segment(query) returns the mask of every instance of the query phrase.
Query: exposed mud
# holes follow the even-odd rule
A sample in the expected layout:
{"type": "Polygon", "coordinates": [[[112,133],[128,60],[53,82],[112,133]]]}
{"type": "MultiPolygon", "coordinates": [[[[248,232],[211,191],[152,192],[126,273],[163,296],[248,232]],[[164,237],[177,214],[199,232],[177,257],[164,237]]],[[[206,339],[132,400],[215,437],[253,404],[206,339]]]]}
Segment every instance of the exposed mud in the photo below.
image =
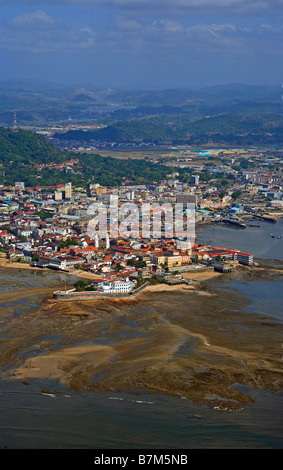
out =
{"type": "MultiPolygon", "coordinates": [[[[250,302],[246,299],[221,289],[221,275],[212,282],[197,283],[194,289],[172,289],[168,292],[151,290],[143,292],[134,299],[99,301],[56,302],[43,291],[40,305],[34,312],[27,309],[16,317],[11,306],[0,306],[1,343],[0,348],[0,365],[2,369],[25,383],[37,378],[49,378],[65,384],[77,392],[88,390],[96,391],[113,390],[132,392],[139,390],[186,397],[198,403],[204,403],[220,409],[233,411],[252,401],[251,397],[239,389],[238,384],[277,392],[283,388],[282,376],[282,323],[273,319],[255,314],[247,314],[245,308],[250,302]]],[[[255,279],[278,278],[280,274],[259,269],[244,269],[230,275],[255,279]]],[[[21,291],[23,299],[32,293],[21,291]]]]}

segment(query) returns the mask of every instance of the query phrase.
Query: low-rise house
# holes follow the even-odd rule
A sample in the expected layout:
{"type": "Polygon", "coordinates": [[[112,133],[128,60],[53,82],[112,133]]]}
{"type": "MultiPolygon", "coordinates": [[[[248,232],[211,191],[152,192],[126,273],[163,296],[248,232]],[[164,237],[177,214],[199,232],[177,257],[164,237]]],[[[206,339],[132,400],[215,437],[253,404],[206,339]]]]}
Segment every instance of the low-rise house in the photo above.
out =
{"type": "Polygon", "coordinates": [[[64,259],[66,263],[66,268],[84,264],[85,263],[85,259],[77,256],[65,256],[64,259]]]}
{"type": "Polygon", "coordinates": [[[165,264],[168,268],[181,266],[182,264],[182,256],[179,254],[166,254],[165,257],[165,264]]]}
{"type": "Polygon", "coordinates": [[[165,264],[165,257],[164,253],[153,253],[150,258],[150,260],[153,264],[157,265],[160,265],[165,264]]]}

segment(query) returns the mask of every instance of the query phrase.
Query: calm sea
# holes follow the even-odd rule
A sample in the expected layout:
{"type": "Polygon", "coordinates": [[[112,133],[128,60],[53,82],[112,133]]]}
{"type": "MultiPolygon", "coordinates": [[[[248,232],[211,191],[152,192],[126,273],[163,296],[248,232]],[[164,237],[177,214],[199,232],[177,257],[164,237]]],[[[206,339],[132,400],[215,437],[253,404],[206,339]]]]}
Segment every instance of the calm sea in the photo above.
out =
{"type": "MultiPolygon", "coordinates": [[[[243,449],[247,448],[262,449],[282,449],[283,439],[283,393],[274,394],[265,390],[245,389],[256,400],[237,413],[227,413],[215,410],[203,405],[196,405],[188,399],[149,394],[142,392],[136,395],[116,392],[94,393],[88,392],[76,393],[60,385],[47,381],[31,380],[28,386],[9,377],[7,370],[3,370],[0,376],[0,448],[17,449],[94,449],[93,458],[102,449],[164,449],[243,449]],[[60,394],[44,394],[40,391],[44,388],[60,390],[60,394]]],[[[197,239],[199,243],[204,242],[219,246],[238,248],[243,251],[253,253],[255,257],[273,260],[283,261],[283,239],[271,238],[270,233],[283,234],[283,220],[273,225],[262,222],[260,228],[247,227],[245,231],[222,226],[201,228],[197,239]]],[[[278,322],[282,321],[283,303],[282,278],[272,282],[232,280],[224,281],[221,288],[236,291],[243,297],[248,298],[246,314],[251,316],[254,312],[272,317],[278,322]]],[[[64,276],[54,273],[49,273],[45,276],[27,271],[21,272],[0,272],[0,291],[8,292],[15,288],[47,287],[58,281],[57,275],[63,283],[64,276]]],[[[20,315],[22,310],[36,308],[38,301],[36,296],[20,301],[6,301],[7,307],[14,309],[14,315],[20,315]]],[[[217,279],[217,290],[221,287],[217,279]]]]}
{"type": "Polygon", "coordinates": [[[229,248],[236,248],[243,252],[252,254],[256,258],[272,261],[274,264],[277,261],[283,261],[283,219],[279,219],[276,223],[271,223],[263,221],[246,221],[246,228],[242,229],[228,225],[222,224],[202,226],[197,229],[197,236],[196,243],[207,243],[208,245],[229,248]],[[252,227],[249,225],[259,225],[259,227],[252,227]]]}

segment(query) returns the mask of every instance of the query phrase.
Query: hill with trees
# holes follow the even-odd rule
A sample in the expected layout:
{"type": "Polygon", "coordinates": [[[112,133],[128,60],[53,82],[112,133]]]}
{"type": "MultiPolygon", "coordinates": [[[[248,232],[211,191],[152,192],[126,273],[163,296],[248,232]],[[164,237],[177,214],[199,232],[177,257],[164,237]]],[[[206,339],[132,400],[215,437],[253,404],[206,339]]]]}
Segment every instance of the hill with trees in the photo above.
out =
{"type": "Polygon", "coordinates": [[[16,131],[10,128],[6,128],[0,127],[0,161],[3,165],[8,162],[15,162],[18,164],[22,163],[26,165],[36,163],[38,164],[52,162],[59,163],[67,159],[67,153],[58,149],[48,142],[44,136],[20,129],[16,131]]]}
{"type": "Polygon", "coordinates": [[[170,169],[164,165],[143,160],[120,160],[110,157],[106,157],[96,154],[77,153],[59,150],[42,136],[29,131],[19,130],[15,132],[11,129],[0,128],[0,184],[9,185],[13,184],[17,181],[24,181],[27,187],[37,185],[46,186],[64,183],[71,181],[75,186],[86,186],[91,182],[109,186],[116,186],[126,180],[139,184],[149,183],[165,178],[170,169]],[[67,164],[72,159],[77,161],[72,166],[71,171],[66,171],[67,164]],[[54,168],[53,164],[66,163],[59,168],[54,168]]]}
{"type": "Polygon", "coordinates": [[[140,141],[147,142],[159,142],[169,140],[177,143],[179,141],[188,141],[192,143],[205,143],[209,140],[218,143],[225,141],[229,138],[232,144],[240,136],[245,142],[248,136],[250,142],[263,142],[265,141],[274,143],[283,142],[283,114],[266,113],[268,114],[250,114],[246,115],[238,114],[222,114],[215,116],[201,117],[171,116],[155,116],[119,121],[102,128],[89,131],[71,130],[65,133],[58,133],[54,135],[55,139],[72,141],[73,140],[88,142],[106,141],[111,142],[136,142],[140,141]]]}

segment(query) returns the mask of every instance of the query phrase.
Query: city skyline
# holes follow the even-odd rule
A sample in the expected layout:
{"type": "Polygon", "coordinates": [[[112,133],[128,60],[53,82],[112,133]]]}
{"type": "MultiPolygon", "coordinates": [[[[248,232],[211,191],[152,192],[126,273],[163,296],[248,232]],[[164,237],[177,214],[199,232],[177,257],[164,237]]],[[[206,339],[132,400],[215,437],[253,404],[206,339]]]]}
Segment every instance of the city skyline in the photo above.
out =
{"type": "Polygon", "coordinates": [[[42,79],[64,84],[75,85],[90,83],[98,87],[144,88],[150,89],[198,87],[238,82],[253,85],[281,85],[283,74],[282,47],[282,26],[280,22],[283,6],[280,0],[264,1],[252,0],[245,2],[241,0],[177,0],[173,2],[156,0],[60,0],[56,2],[52,0],[14,0],[10,1],[2,0],[0,4],[1,9],[0,32],[0,58],[2,65],[1,79],[19,78],[30,79],[42,79]]]}

